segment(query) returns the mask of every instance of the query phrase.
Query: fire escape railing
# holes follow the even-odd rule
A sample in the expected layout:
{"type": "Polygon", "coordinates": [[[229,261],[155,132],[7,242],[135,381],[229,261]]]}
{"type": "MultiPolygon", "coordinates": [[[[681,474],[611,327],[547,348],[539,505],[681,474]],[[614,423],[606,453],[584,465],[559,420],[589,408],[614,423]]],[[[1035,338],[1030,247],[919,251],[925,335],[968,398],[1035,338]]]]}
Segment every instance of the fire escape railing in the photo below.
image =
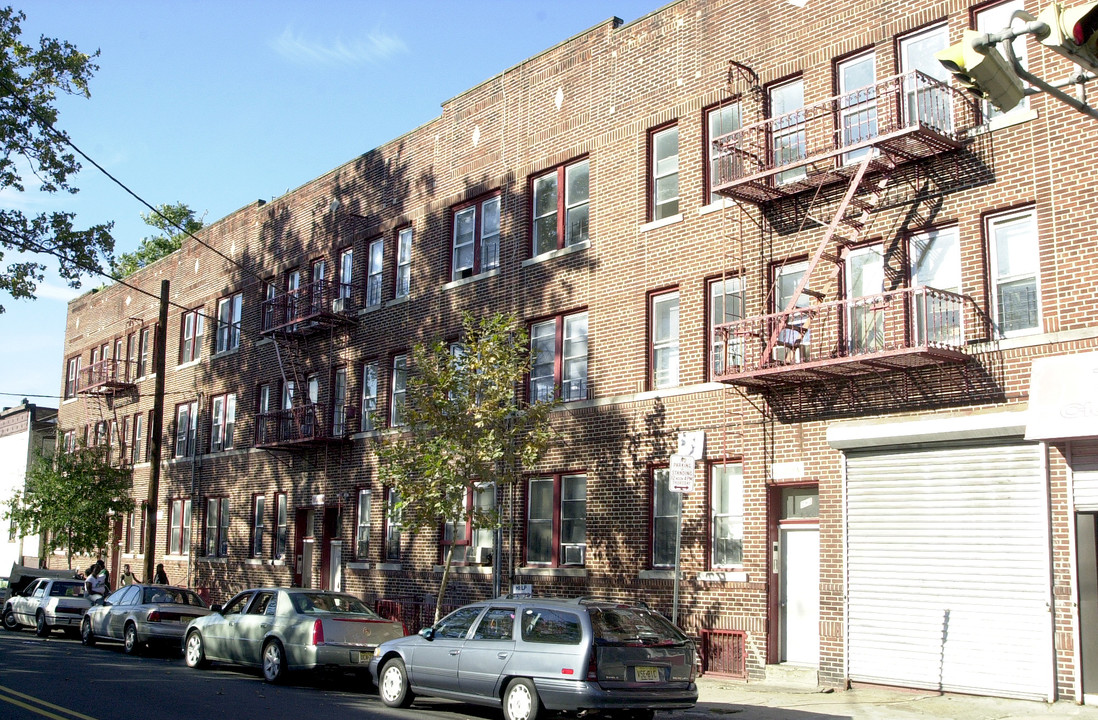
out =
{"type": "Polygon", "coordinates": [[[264,300],[261,311],[261,333],[268,333],[280,330],[300,330],[321,325],[352,322],[360,307],[361,292],[354,284],[322,280],[304,284],[297,288],[264,300]]]}
{"type": "Polygon", "coordinates": [[[349,405],[336,406],[334,413],[330,405],[323,403],[312,403],[291,408],[256,414],[254,446],[268,448],[300,444],[312,444],[330,442],[339,442],[347,439],[353,432],[350,422],[357,417],[356,408],[349,405]]]}
{"type": "Polygon", "coordinates": [[[918,286],[862,297],[814,304],[787,311],[748,318],[715,326],[713,343],[715,379],[734,383],[741,379],[748,380],[760,374],[779,374],[783,372],[816,370],[816,377],[825,377],[829,371],[842,376],[947,361],[964,362],[971,328],[981,324],[981,315],[974,301],[966,296],[925,286],[918,286]],[[777,342],[770,342],[776,330],[778,334],[777,342]]]}
{"type": "Polygon", "coordinates": [[[883,79],[873,85],[837,95],[786,114],[772,117],[713,139],[713,156],[716,160],[714,192],[753,202],[766,202],[848,177],[852,168],[870,152],[880,159],[880,164],[909,161],[954,149],[970,140],[970,130],[980,123],[980,106],[947,84],[916,70],[883,79]]]}
{"type": "Polygon", "coordinates": [[[79,394],[104,393],[130,388],[135,385],[137,363],[121,359],[109,359],[99,361],[81,369],[78,376],[76,391],[79,394]]]}

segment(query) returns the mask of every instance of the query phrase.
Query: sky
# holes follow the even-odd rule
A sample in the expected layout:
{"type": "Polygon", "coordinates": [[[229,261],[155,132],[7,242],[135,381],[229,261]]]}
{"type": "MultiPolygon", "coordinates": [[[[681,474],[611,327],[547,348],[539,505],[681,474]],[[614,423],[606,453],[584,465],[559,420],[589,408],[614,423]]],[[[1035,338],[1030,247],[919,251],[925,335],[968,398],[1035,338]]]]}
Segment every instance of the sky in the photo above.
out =
{"type": "MultiPolygon", "coordinates": [[[[184,202],[209,224],[257,200],[277,197],[441,115],[441,103],[532,56],[616,15],[627,24],[663,6],[664,0],[224,0],[98,2],[67,0],[13,0],[12,6],[24,13],[22,41],[35,46],[42,35],[70,42],[83,52],[100,52],[88,99],[61,96],[57,126],[66,131],[76,146],[150,205],[184,202]]],[[[0,332],[0,407],[14,406],[26,397],[38,405],[55,407],[61,388],[66,305],[69,300],[105,281],[92,276],[76,291],[55,275],[47,275],[33,302],[0,295],[0,332]]],[[[57,210],[75,211],[77,228],[114,221],[115,253],[133,251],[142,238],[157,233],[140,218],[147,208],[86,161],[71,183],[81,190],[77,195],[41,193],[28,184],[26,193],[0,192],[0,206],[30,213],[57,210]]]]}

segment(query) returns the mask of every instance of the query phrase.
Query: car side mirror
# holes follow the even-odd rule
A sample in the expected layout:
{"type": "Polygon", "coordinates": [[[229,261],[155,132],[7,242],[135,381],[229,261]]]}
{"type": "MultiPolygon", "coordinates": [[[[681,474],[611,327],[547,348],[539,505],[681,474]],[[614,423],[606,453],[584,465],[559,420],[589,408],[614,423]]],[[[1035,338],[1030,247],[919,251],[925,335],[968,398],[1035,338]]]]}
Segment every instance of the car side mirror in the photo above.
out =
{"type": "Polygon", "coordinates": [[[433,640],[435,633],[434,628],[428,627],[420,630],[418,633],[420,636],[429,641],[433,640]]]}

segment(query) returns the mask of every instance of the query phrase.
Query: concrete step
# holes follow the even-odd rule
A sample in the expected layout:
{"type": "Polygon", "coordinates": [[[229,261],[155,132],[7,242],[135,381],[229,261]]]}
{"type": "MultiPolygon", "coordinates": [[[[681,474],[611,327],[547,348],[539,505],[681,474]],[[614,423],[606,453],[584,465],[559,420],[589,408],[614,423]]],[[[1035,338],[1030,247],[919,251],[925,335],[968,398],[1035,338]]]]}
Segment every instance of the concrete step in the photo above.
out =
{"type": "Polygon", "coordinates": [[[817,668],[799,665],[782,664],[766,665],[766,683],[774,685],[788,687],[818,687],[818,672],[817,668]]]}

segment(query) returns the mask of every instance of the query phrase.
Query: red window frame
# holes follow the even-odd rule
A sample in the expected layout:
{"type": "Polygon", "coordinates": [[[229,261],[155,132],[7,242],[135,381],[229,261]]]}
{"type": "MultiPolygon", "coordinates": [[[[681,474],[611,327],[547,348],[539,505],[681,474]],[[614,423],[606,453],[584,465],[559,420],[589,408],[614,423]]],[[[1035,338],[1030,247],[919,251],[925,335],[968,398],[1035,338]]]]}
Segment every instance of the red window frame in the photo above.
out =
{"type": "Polygon", "coordinates": [[[202,344],[204,340],[204,331],[205,317],[200,307],[183,312],[180,316],[180,335],[178,364],[183,364],[197,360],[201,358],[202,344]],[[193,333],[190,339],[191,346],[188,351],[186,333],[188,317],[192,319],[193,323],[192,328],[193,333]]]}
{"type": "MultiPolygon", "coordinates": [[[[497,244],[502,237],[502,193],[498,190],[491,192],[452,207],[450,216],[451,224],[451,239],[449,256],[451,282],[474,276],[484,272],[482,252],[484,205],[498,199],[500,203],[500,230],[497,236],[497,244]],[[474,208],[473,249],[473,264],[469,274],[465,275],[465,269],[458,271],[454,266],[456,258],[457,222],[458,214],[470,208],[474,208]]],[[[498,257],[497,263],[492,269],[498,268],[498,257]]]]}
{"type": "MultiPolygon", "coordinates": [[[[563,483],[564,477],[584,476],[585,488],[589,476],[586,470],[571,471],[541,474],[533,474],[526,477],[526,490],[524,516],[524,534],[522,552],[524,564],[534,567],[586,567],[586,556],[583,563],[566,563],[561,556],[563,515],[562,511],[563,483]],[[553,485],[552,518],[552,541],[549,561],[534,561],[529,558],[529,548],[530,504],[532,496],[531,485],[535,481],[546,482],[551,481],[553,485]]],[[[586,517],[586,490],[585,492],[585,519],[586,517]]],[[[587,546],[585,533],[584,547],[587,546]]]]}

